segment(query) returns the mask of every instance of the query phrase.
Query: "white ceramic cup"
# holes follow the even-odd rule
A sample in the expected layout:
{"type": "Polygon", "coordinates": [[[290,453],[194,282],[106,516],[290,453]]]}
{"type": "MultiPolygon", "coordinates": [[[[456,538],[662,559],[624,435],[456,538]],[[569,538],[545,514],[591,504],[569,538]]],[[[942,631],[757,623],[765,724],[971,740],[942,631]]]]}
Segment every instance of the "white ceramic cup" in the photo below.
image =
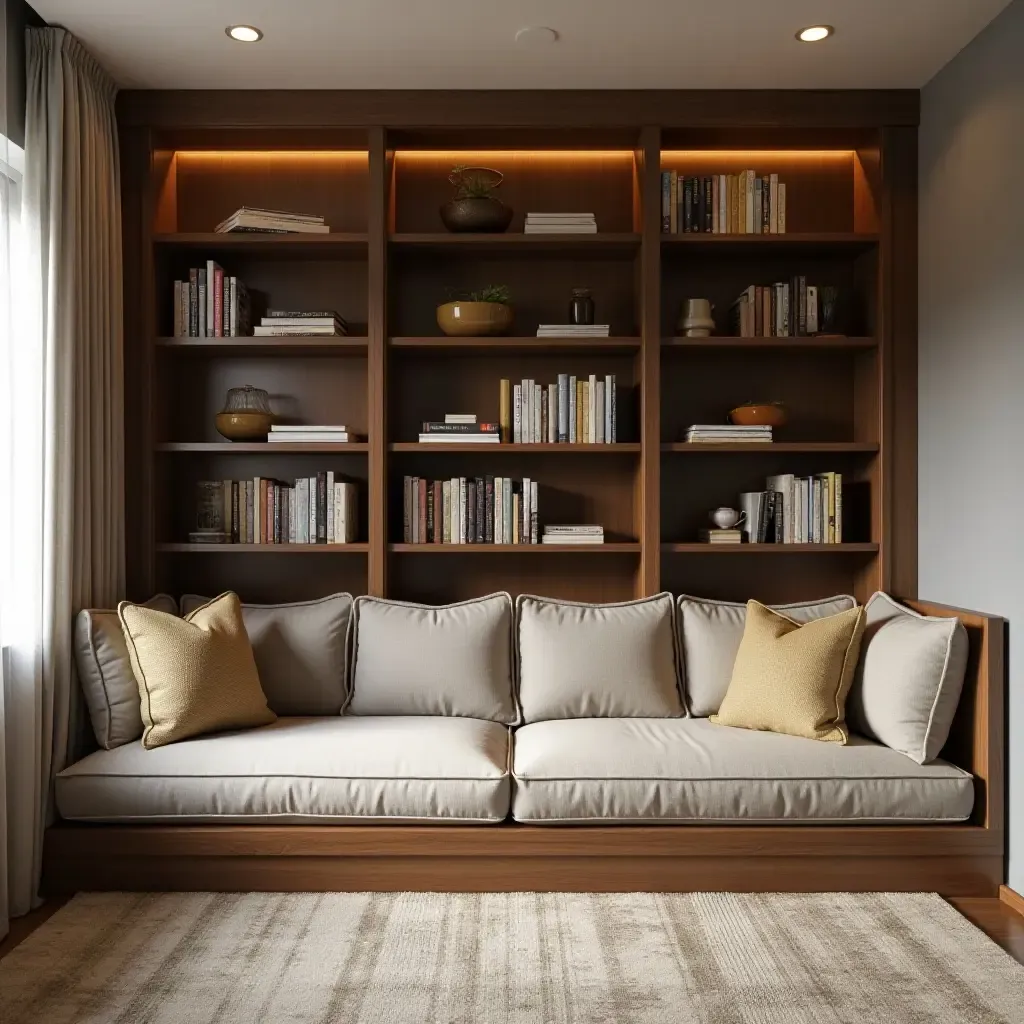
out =
{"type": "Polygon", "coordinates": [[[720,507],[710,513],[711,519],[717,528],[722,529],[733,529],[740,525],[745,517],[745,513],[741,514],[734,509],[727,507],[720,507]]]}

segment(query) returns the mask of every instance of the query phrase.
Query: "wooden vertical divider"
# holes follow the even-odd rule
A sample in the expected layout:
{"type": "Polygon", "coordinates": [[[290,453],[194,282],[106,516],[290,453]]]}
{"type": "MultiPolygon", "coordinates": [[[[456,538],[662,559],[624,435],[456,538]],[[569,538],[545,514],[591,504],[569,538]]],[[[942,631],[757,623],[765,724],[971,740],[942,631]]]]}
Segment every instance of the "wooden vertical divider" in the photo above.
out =
{"type": "Polygon", "coordinates": [[[368,251],[368,357],[367,363],[368,415],[368,539],[367,590],[370,595],[385,596],[387,585],[387,336],[388,215],[392,157],[387,150],[386,129],[372,126],[369,130],[368,251]]]}
{"type": "Polygon", "coordinates": [[[641,462],[637,512],[638,534],[641,545],[640,577],[637,596],[651,595],[660,591],[660,383],[661,335],[660,312],[661,244],[660,129],[652,126],[642,128],[636,157],[639,184],[641,244],[640,263],[640,325],[641,340],[640,369],[641,403],[640,418],[641,462]]]}

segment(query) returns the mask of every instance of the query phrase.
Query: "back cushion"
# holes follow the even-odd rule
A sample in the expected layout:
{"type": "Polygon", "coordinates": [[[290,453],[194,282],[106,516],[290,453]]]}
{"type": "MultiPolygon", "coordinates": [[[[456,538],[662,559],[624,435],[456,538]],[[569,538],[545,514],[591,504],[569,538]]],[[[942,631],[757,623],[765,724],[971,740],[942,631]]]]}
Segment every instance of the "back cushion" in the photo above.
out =
{"type": "Polygon", "coordinates": [[[519,696],[525,722],[592,717],[679,717],[684,715],[678,683],[672,596],[667,593],[631,602],[594,605],[522,595],[517,601],[519,676],[519,696]]]}
{"type": "MultiPolygon", "coordinates": [[[[702,599],[683,595],[678,600],[678,619],[683,666],[684,691],[689,712],[697,718],[717,714],[727,691],[746,622],[746,604],[702,599]]],[[[856,607],[856,599],[848,595],[839,595],[828,599],[791,604],[768,606],[793,620],[802,623],[836,614],[856,607]]]]}
{"type": "MultiPolygon", "coordinates": [[[[344,703],[347,683],[348,640],[353,601],[350,594],[341,593],[311,601],[276,605],[242,604],[242,619],[252,647],[261,685],[270,708],[280,716],[338,715],[344,703]]],[[[185,594],[181,600],[181,612],[185,616],[207,602],[207,598],[185,594]]]]}
{"type": "MultiPolygon", "coordinates": [[[[138,739],[143,733],[139,689],[132,669],[128,650],[116,610],[84,609],[77,614],[74,630],[74,646],[78,674],[97,742],[103,749],[110,749],[138,739]]],[[[144,607],[177,615],[177,602],[170,595],[158,594],[145,603],[144,607]]]]}
{"type": "Polygon", "coordinates": [[[512,683],[512,603],[510,595],[503,593],[440,607],[365,597],[355,599],[355,649],[352,693],[347,709],[353,715],[418,715],[467,717],[513,725],[518,719],[512,683]]]}

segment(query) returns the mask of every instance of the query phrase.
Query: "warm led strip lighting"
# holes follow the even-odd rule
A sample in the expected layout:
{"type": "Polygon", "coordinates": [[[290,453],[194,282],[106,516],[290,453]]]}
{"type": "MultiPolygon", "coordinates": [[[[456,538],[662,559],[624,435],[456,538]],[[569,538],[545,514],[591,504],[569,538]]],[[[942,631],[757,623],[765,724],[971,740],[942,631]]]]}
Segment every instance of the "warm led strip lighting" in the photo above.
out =
{"type": "Polygon", "coordinates": [[[472,150],[398,150],[395,158],[399,160],[446,161],[465,164],[468,159],[479,160],[505,160],[521,158],[534,159],[569,160],[600,160],[617,159],[632,161],[634,152],[628,150],[472,150]]]}
{"type": "Polygon", "coordinates": [[[684,159],[688,158],[749,160],[774,159],[788,160],[793,159],[804,159],[818,161],[825,159],[833,159],[837,161],[849,161],[855,154],[853,150],[727,150],[693,149],[691,150],[663,150],[661,154],[663,159],[684,159]]]}
{"type": "Polygon", "coordinates": [[[264,151],[254,150],[230,151],[212,150],[177,150],[176,154],[179,159],[194,160],[208,160],[265,161],[269,159],[287,161],[314,160],[368,162],[368,152],[358,150],[268,150],[264,151]]]}

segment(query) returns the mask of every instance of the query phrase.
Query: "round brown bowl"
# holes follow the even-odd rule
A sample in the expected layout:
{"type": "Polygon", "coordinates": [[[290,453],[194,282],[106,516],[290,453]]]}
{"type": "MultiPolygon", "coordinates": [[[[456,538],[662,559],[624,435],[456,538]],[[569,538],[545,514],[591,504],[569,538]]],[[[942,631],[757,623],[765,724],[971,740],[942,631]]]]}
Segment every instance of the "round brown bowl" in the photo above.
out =
{"type": "Polygon", "coordinates": [[[500,233],[506,231],[513,217],[513,210],[496,198],[488,197],[468,197],[449,201],[440,208],[441,219],[449,231],[459,233],[500,233]]]}
{"type": "Polygon", "coordinates": [[[266,441],[273,419],[272,414],[257,412],[222,412],[217,414],[215,421],[216,428],[221,435],[232,441],[266,441]]]}
{"type": "Polygon", "coordinates": [[[468,301],[453,301],[437,307],[437,322],[442,331],[449,336],[485,336],[502,334],[512,326],[513,312],[510,306],[501,303],[468,301]]]}
{"type": "Polygon", "coordinates": [[[787,422],[788,416],[785,406],[779,403],[772,403],[756,404],[753,403],[737,407],[730,411],[729,416],[731,422],[736,425],[749,426],[762,426],[781,427],[787,422]]]}

